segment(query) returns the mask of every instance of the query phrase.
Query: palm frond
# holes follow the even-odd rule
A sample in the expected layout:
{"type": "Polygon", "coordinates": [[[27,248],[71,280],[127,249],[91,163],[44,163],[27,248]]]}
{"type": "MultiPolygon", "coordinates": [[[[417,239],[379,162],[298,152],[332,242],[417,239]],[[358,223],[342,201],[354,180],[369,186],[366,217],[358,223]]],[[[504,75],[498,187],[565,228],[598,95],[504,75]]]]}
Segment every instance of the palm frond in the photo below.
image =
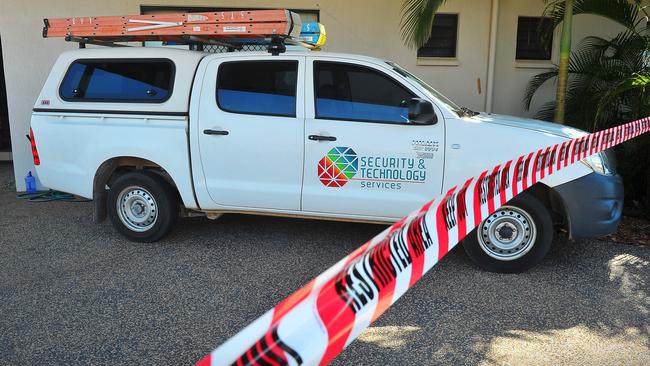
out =
{"type": "MultiPolygon", "coordinates": [[[[575,0],[573,7],[574,15],[585,14],[589,14],[601,16],[616,22],[630,30],[635,30],[637,26],[639,13],[641,9],[641,0],[575,0]]],[[[553,25],[553,29],[563,22],[565,10],[565,0],[550,0],[543,13],[543,16],[551,18],[553,25]]]]}
{"type": "Polygon", "coordinates": [[[633,106],[637,109],[643,105],[650,105],[648,90],[650,87],[650,72],[644,72],[640,73],[636,73],[629,77],[621,81],[613,88],[608,89],[603,96],[596,112],[596,120],[603,119],[606,114],[609,106],[618,99],[625,99],[625,95],[633,90],[638,97],[636,104],[640,104],[633,106]]]}
{"type": "Polygon", "coordinates": [[[556,70],[547,72],[536,75],[530,80],[526,88],[523,101],[524,101],[526,111],[530,110],[533,98],[536,93],[547,81],[557,77],[558,72],[556,70]]]}
{"type": "Polygon", "coordinates": [[[534,117],[537,119],[547,121],[553,121],[555,112],[555,101],[551,101],[546,103],[541,106],[539,110],[535,113],[534,117]]]}
{"type": "MultiPolygon", "coordinates": [[[[646,57],[650,52],[650,36],[629,30],[625,30],[611,39],[593,36],[585,38],[571,54],[569,66],[568,85],[565,104],[566,110],[566,121],[571,125],[588,130],[604,127],[610,127],[617,121],[631,120],[650,114],[650,73],[646,57]]],[[[548,73],[542,73],[532,78],[529,82],[524,100],[526,108],[530,108],[532,98],[543,83],[551,77],[548,73]]],[[[555,108],[554,103],[547,103],[542,106],[537,115],[538,118],[548,119],[555,108]]]]}
{"type": "Polygon", "coordinates": [[[433,21],[436,12],[447,0],[404,0],[401,11],[401,15],[400,30],[403,41],[409,48],[419,48],[427,42],[431,35],[433,21]]]}
{"type": "Polygon", "coordinates": [[[592,72],[594,63],[598,60],[599,56],[598,52],[594,52],[594,49],[590,48],[580,48],[573,52],[572,53],[569,62],[569,72],[574,73],[588,73],[592,72]]]}

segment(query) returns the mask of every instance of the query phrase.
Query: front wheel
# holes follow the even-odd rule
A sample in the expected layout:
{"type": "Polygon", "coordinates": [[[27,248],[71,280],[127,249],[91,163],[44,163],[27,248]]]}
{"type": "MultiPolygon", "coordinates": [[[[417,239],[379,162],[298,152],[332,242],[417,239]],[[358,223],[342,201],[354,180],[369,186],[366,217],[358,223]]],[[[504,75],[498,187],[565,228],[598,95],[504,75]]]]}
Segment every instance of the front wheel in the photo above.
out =
{"type": "Polygon", "coordinates": [[[174,226],[178,217],[178,200],[176,194],[164,179],[154,173],[144,171],[142,172],[133,172],[122,175],[111,185],[108,195],[108,214],[115,229],[130,240],[140,242],[154,242],[163,238],[174,226]]]}
{"type": "Polygon", "coordinates": [[[515,273],[524,272],[542,261],[550,249],[553,235],[553,226],[550,214],[545,206],[533,195],[523,193],[485,219],[464,241],[463,247],[467,254],[477,265],[489,271],[504,273],[515,273]]]}

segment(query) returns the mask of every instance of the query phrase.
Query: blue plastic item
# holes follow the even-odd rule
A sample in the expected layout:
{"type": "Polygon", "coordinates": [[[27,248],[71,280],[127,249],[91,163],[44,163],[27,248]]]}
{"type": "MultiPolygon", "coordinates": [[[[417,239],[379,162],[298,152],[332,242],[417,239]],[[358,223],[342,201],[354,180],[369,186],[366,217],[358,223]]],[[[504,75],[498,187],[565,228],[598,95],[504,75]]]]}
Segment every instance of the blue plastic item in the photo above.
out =
{"type": "Polygon", "coordinates": [[[31,172],[30,170],[25,178],[26,192],[29,193],[36,193],[37,191],[36,185],[36,181],[35,177],[33,177],[31,172]]]}

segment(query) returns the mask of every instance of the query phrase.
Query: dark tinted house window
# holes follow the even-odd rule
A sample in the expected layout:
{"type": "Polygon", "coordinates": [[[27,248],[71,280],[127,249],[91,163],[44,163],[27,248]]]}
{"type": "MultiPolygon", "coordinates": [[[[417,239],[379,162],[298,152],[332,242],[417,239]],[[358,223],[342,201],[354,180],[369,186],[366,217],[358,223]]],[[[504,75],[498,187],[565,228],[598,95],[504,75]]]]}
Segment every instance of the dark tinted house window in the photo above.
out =
{"type": "Polygon", "coordinates": [[[516,59],[521,60],[550,60],[552,51],[552,34],[547,37],[542,36],[544,30],[549,29],[552,24],[550,19],[538,17],[518,17],[517,39],[516,52],[516,59]]]}
{"type": "Polygon", "coordinates": [[[432,26],[432,32],[429,39],[417,52],[417,57],[456,57],[458,29],[458,14],[436,14],[432,26]]]}
{"type": "Polygon", "coordinates": [[[60,94],[64,100],[73,101],[161,103],[168,99],[172,91],[174,72],[174,64],[169,60],[78,60],[71,65],[60,87],[60,94]]]}
{"type": "Polygon", "coordinates": [[[220,108],[225,111],[237,113],[270,115],[287,116],[295,116],[296,104],[296,92],[298,61],[244,61],[242,62],[231,62],[223,63],[219,68],[217,84],[217,101],[220,108]]]}
{"type": "Polygon", "coordinates": [[[406,123],[408,119],[408,101],[415,96],[388,76],[369,68],[349,64],[328,62],[314,62],[315,75],[316,113],[316,118],[382,122],[406,123]]]}

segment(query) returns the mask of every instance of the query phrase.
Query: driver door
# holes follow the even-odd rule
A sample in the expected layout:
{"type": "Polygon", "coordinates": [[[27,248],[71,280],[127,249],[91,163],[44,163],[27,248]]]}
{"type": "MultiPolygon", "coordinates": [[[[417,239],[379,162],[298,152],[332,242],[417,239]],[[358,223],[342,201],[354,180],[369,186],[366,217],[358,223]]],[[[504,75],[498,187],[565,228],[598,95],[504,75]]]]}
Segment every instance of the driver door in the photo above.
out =
{"type": "Polygon", "coordinates": [[[413,98],[427,98],[388,66],[384,67],[375,64],[328,57],[329,58],[308,59],[306,77],[305,159],[302,198],[302,211],[337,214],[360,219],[396,220],[441,193],[444,152],[444,119],[436,108],[438,123],[430,125],[417,125],[408,122],[408,102],[413,98]]]}

